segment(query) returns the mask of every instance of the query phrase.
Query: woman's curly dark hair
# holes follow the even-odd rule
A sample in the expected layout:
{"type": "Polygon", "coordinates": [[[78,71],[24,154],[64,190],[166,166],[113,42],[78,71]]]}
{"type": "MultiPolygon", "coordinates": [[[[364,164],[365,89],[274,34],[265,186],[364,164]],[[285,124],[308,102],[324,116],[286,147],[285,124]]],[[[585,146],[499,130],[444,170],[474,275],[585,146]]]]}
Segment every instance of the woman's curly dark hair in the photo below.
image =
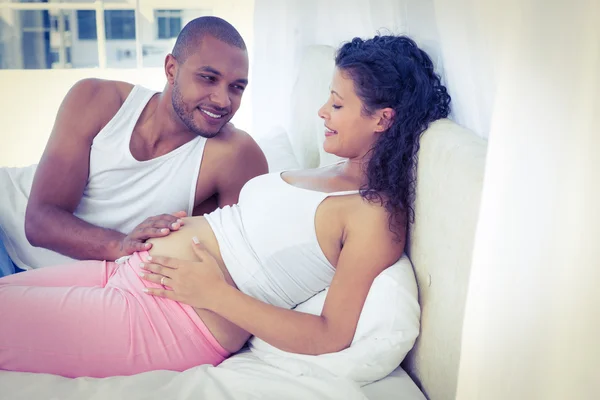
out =
{"type": "Polygon", "coordinates": [[[417,46],[413,40],[405,36],[377,36],[367,40],[356,38],[341,47],[336,54],[335,65],[345,75],[353,80],[356,93],[363,103],[363,114],[370,115],[382,108],[392,108],[395,113],[391,125],[378,139],[371,150],[366,168],[367,182],[360,190],[361,196],[371,202],[377,201],[385,207],[390,216],[390,229],[399,235],[406,216],[409,222],[414,221],[413,203],[415,194],[417,154],[421,135],[434,120],[447,117],[450,111],[449,106],[451,99],[441,81],[439,76],[435,74],[433,63],[427,54],[417,46]]]}

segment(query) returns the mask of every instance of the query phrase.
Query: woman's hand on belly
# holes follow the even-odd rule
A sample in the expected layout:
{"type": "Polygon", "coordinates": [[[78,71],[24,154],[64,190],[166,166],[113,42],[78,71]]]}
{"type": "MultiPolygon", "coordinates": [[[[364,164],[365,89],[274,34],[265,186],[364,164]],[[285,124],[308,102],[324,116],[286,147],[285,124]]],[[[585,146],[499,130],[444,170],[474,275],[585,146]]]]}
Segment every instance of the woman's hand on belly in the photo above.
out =
{"type": "Polygon", "coordinates": [[[148,294],[166,298],[186,304],[196,308],[209,308],[211,301],[218,297],[219,288],[228,284],[224,275],[217,261],[194,236],[194,241],[191,246],[199,261],[191,261],[159,256],[152,256],[150,260],[141,265],[142,269],[149,272],[141,274],[142,279],[168,287],[163,289],[151,288],[144,289],[148,294]]]}

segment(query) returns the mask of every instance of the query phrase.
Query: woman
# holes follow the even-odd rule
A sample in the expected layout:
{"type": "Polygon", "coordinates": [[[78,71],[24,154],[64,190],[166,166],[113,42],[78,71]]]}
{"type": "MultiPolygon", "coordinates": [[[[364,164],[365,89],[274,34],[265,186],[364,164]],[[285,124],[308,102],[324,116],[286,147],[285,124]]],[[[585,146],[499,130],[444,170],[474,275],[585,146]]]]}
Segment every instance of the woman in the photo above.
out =
{"type": "Polygon", "coordinates": [[[250,333],[283,350],[307,354],[319,354],[338,351],[350,345],[365,298],[373,281],[380,272],[398,260],[404,250],[407,222],[412,216],[411,202],[414,195],[414,170],[419,137],[431,121],[448,116],[450,98],[434,72],[430,58],[407,37],[383,36],[364,41],[357,38],[339,49],[329,98],[319,112],[325,126],[324,150],[348,160],[318,169],[262,175],[248,182],[241,191],[239,205],[220,209],[203,217],[187,218],[182,229],[166,237],[152,240],[152,249],[115,262],[85,261],[66,266],[23,273],[0,280],[0,369],[58,374],[71,377],[126,375],[157,369],[183,370],[202,363],[217,364],[242,347],[250,333]],[[290,310],[328,286],[329,290],[321,316],[310,315],[290,310]]]}

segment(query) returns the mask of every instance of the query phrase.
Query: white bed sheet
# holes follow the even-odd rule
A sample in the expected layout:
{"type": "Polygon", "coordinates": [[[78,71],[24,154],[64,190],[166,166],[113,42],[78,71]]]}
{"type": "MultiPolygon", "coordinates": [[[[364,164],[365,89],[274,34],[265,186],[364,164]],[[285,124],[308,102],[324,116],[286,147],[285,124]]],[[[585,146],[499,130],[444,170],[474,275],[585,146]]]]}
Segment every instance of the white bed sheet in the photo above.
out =
{"type": "Polygon", "coordinates": [[[70,379],[48,374],[35,374],[0,371],[0,400],[15,400],[58,399],[62,400],[105,399],[155,399],[159,400],[170,399],[236,399],[282,399],[367,400],[392,399],[422,400],[424,399],[410,378],[400,369],[387,378],[373,384],[360,388],[356,383],[342,378],[325,377],[296,376],[262,361],[247,350],[227,360],[218,367],[206,366],[199,366],[180,373],[171,371],[154,371],[126,377],[113,377],[101,379],[87,378],[70,379]],[[398,393],[406,393],[407,396],[398,397],[398,393]]]}
{"type": "Polygon", "coordinates": [[[427,400],[423,393],[418,388],[406,372],[400,367],[399,367],[389,375],[383,379],[364,386],[361,389],[365,395],[370,400],[427,400]]]}

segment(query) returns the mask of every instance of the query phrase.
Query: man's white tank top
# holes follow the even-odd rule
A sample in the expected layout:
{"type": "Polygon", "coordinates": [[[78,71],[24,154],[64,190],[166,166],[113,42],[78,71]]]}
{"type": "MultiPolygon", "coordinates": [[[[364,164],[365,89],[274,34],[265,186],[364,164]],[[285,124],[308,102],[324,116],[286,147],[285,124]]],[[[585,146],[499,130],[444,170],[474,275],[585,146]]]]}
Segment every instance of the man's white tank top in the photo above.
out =
{"type": "MultiPolygon", "coordinates": [[[[140,115],[149,101],[156,92],[140,86],[135,86],[117,113],[93,140],[90,155],[88,181],[81,200],[73,215],[91,224],[125,233],[129,233],[149,216],[184,211],[192,215],[194,205],[196,185],[206,140],[199,136],[165,155],[146,161],[138,161],[131,155],[130,144],[132,132],[140,115]]],[[[11,258],[22,269],[36,268],[70,262],[74,260],[49,250],[31,246],[25,237],[24,226],[25,212],[33,179],[37,165],[24,168],[0,168],[0,238],[4,243],[11,258]]]]}

